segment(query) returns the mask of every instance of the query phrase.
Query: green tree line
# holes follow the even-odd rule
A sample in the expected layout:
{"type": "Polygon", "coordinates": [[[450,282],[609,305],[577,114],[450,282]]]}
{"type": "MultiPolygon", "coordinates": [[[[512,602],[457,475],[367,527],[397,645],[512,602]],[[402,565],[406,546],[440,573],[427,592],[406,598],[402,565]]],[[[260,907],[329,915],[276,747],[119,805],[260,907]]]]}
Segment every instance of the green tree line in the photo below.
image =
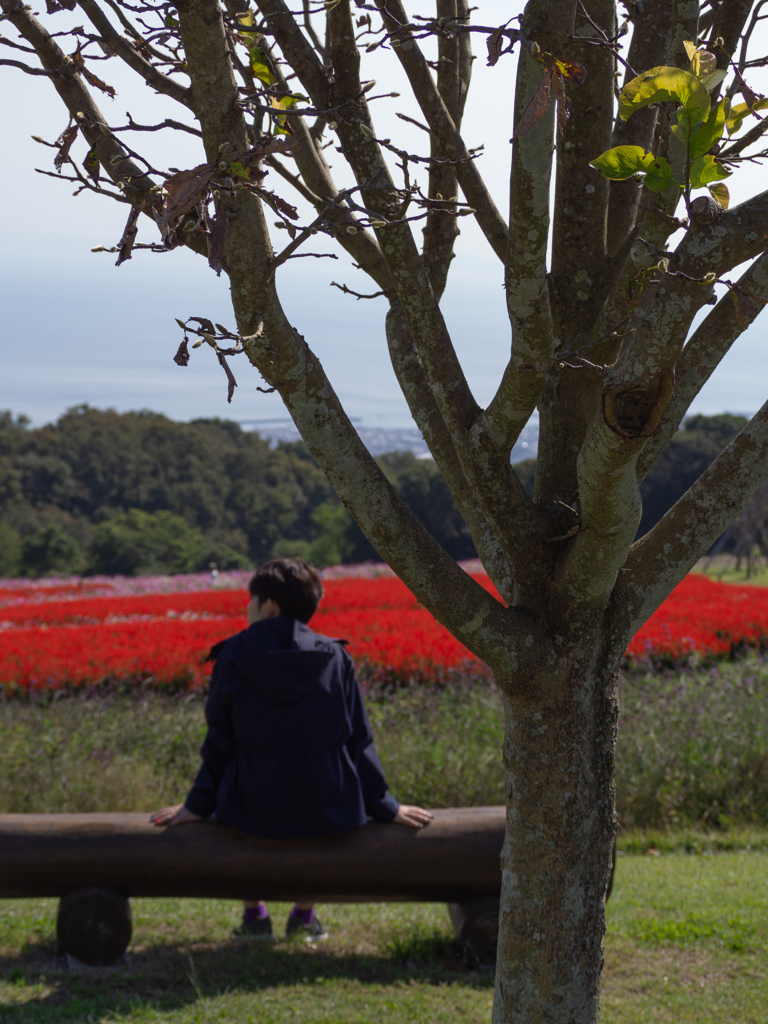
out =
{"type": "MultiPolygon", "coordinates": [[[[320,565],[376,559],[378,555],[351,518],[302,442],[270,445],[268,441],[230,421],[205,418],[182,424],[150,411],[122,413],[83,406],[71,408],[54,423],[32,430],[26,417],[0,411],[0,576],[40,576],[57,573],[172,573],[205,570],[214,562],[220,569],[249,567],[275,555],[299,554],[320,565]]],[[[648,531],[747,421],[742,416],[690,416],[642,483],[644,509],[640,532],[648,531]]],[[[455,559],[475,557],[475,550],[462,518],[435,463],[406,452],[392,452],[378,460],[394,487],[422,522],[455,559]]],[[[534,459],[515,466],[527,488],[533,489],[534,459]]]]}

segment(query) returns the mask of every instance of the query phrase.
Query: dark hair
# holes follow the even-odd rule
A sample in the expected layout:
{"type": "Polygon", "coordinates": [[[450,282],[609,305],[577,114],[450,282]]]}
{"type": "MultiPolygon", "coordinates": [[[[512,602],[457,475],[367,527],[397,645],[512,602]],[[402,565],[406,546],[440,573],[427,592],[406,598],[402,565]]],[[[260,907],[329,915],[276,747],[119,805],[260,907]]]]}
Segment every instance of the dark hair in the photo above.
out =
{"type": "Polygon", "coordinates": [[[323,595],[323,586],[318,572],[299,557],[272,559],[257,569],[249,584],[249,593],[261,602],[271,598],[279,607],[282,615],[295,618],[306,624],[316,610],[323,595]]]}

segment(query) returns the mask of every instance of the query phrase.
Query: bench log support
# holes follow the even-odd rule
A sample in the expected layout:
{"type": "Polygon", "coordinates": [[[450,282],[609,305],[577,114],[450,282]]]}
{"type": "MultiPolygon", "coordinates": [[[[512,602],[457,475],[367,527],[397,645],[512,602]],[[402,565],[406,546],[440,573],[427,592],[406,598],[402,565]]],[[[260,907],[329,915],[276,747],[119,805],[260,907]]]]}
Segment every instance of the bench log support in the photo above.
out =
{"type": "Polygon", "coordinates": [[[254,837],[220,824],[200,822],[160,830],[149,823],[148,814],[0,815],[0,898],[60,896],[57,932],[61,949],[87,965],[107,966],[124,954],[131,937],[129,897],[194,897],[331,902],[448,902],[457,934],[481,962],[491,962],[501,882],[499,859],[504,835],[504,807],[435,809],[432,823],[420,830],[376,822],[340,835],[316,839],[270,840],[254,837]]]}

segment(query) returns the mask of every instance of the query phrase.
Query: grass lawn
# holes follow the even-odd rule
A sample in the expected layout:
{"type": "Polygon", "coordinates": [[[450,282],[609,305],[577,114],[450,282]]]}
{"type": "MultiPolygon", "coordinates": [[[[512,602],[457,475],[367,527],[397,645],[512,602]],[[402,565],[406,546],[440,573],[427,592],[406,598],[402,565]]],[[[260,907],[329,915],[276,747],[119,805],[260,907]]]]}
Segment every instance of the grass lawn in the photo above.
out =
{"type": "MultiPolygon", "coordinates": [[[[0,1020],[5,1024],[44,1024],[104,1022],[183,1024],[302,1022],[306,1024],[396,1024],[413,1021],[472,1024],[490,1020],[493,980],[490,973],[471,969],[454,941],[444,906],[404,905],[325,906],[318,909],[332,937],[315,948],[282,940],[269,950],[228,940],[238,915],[238,906],[225,900],[133,900],[134,939],[123,968],[67,972],[54,954],[55,900],[0,901],[0,1020]]],[[[743,851],[708,855],[619,856],[614,894],[609,904],[602,1021],[615,1024],[765,1024],[768,997],[768,853],[743,851]]],[[[289,906],[272,904],[273,922],[281,930],[289,906]]]]}
{"type": "Polygon", "coordinates": [[[718,555],[711,559],[701,559],[694,567],[693,571],[706,575],[715,580],[727,583],[732,583],[761,586],[768,586],[768,567],[765,563],[765,559],[760,559],[753,567],[751,574],[747,574],[746,561],[742,560],[741,567],[737,569],[737,559],[731,555],[718,555]]]}

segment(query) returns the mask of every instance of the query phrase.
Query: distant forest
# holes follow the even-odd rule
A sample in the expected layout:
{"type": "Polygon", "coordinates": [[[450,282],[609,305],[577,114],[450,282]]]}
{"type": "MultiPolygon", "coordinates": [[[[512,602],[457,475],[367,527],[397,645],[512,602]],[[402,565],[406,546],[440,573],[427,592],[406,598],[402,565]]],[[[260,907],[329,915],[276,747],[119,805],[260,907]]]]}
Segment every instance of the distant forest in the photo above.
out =
{"type": "MultiPolygon", "coordinates": [[[[0,576],[41,576],[53,574],[173,573],[254,566],[274,556],[298,554],[321,566],[378,559],[378,555],[346,511],[302,442],[270,444],[256,433],[242,430],[237,423],[210,418],[180,424],[150,411],[123,413],[80,406],[68,410],[56,423],[32,430],[26,417],[0,412],[0,576]]],[[[744,417],[727,415],[690,417],[668,445],[642,485],[643,511],[640,534],[650,530],[746,422],[744,417]]],[[[434,461],[395,451],[376,459],[402,498],[442,546],[457,560],[475,557],[475,549],[462,518],[434,461]]],[[[535,463],[532,458],[513,467],[532,494],[535,463]]]]}

